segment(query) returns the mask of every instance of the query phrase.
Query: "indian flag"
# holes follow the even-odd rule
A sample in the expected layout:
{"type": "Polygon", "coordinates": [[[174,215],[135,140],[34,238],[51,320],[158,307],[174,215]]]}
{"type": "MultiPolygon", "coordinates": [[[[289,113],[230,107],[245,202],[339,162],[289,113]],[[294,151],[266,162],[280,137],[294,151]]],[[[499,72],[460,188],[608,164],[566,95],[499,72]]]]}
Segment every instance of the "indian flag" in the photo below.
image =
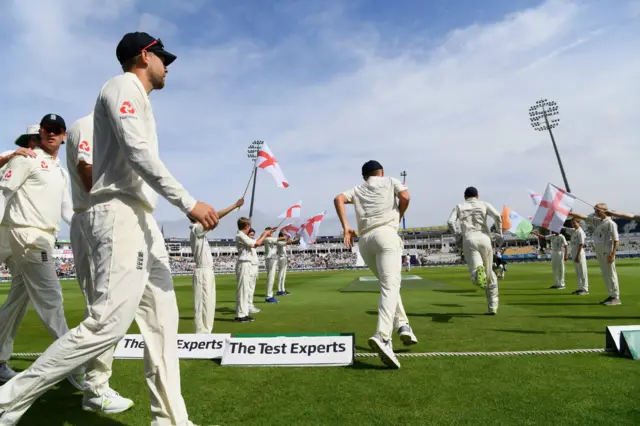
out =
{"type": "Polygon", "coordinates": [[[509,232],[524,240],[530,236],[533,229],[532,223],[505,205],[502,212],[502,232],[509,232]]]}

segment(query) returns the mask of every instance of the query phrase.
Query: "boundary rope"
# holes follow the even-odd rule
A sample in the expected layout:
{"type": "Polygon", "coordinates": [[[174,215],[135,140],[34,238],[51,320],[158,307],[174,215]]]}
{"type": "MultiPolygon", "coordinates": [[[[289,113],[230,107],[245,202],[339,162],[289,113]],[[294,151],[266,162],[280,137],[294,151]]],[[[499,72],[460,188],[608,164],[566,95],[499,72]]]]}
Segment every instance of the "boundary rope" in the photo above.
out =
{"type": "MultiPolygon", "coordinates": [[[[597,349],[575,349],[553,350],[539,350],[517,351],[489,352],[434,352],[412,353],[396,353],[397,357],[417,358],[426,357],[475,357],[498,356],[515,356],[538,355],[561,355],[572,354],[595,353],[604,353],[608,350],[599,348],[597,349]]],[[[11,357],[39,357],[43,353],[14,353],[11,357]]],[[[357,352],[354,356],[359,358],[378,357],[376,353],[357,352]]]]}

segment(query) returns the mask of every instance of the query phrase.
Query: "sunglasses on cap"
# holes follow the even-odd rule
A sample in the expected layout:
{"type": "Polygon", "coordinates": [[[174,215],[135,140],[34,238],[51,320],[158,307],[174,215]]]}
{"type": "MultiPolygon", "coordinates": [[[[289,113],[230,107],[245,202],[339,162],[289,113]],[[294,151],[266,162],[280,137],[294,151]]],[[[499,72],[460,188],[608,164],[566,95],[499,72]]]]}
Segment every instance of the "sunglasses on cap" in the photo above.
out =
{"type": "Polygon", "coordinates": [[[148,51],[153,53],[160,58],[165,65],[168,65],[166,64],[166,60],[167,58],[165,56],[162,52],[164,48],[162,41],[158,38],[153,41],[143,48],[141,51],[142,52],[148,51]]]}
{"type": "Polygon", "coordinates": [[[56,126],[45,126],[41,127],[41,132],[43,132],[47,134],[53,133],[55,135],[60,135],[64,133],[64,129],[60,127],[56,126]]]}

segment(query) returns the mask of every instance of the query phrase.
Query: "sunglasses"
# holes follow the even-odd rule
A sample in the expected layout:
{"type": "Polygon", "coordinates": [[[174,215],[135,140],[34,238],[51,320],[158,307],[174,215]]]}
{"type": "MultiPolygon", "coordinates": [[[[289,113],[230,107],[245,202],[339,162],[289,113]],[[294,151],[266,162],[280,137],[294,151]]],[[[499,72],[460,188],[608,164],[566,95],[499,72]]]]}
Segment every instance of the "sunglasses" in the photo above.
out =
{"type": "Polygon", "coordinates": [[[46,134],[54,133],[52,134],[56,135],[60,135],[64,133],[64,129],[60,127],[52,126],[45,126],[41,127],[41,132],[43,132],[46,134]]]}
{"type": "Polygon", "coordinates": [[[163,50],[164,46],[161,40],[158,38],[146,46],[140,51],[142,52],[147,51],[152,53],[158,57],[164,63],[162,64],[166,64],[166,59],[164,55],[160,52],[154,50],[156,49],[150,51],[149,49],[155,46],[157,46],[158,50],[163,50]]]}

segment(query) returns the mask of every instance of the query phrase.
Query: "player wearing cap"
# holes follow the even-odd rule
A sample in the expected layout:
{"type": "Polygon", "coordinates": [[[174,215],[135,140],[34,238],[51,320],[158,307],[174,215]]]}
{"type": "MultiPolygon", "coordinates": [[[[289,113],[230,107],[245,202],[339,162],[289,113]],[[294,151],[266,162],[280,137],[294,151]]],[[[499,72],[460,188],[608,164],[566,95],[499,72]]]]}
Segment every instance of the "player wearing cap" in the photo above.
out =
{"type": "MultiPolygon", "coordinates": [[[[497,275],[493,272],[493,254],[491,234],[487,221],[488,216],[492,217],[497,231],[502,229],[502,222],[500,213],[490,204],[479,200],[477,188],[469,187],[464,192],[465,202],[457,205],[453,210],[448,220],[448,226],[462,241],[462,248],[471,276],[472,282],[484,289],[488,307],[488,313],[492,315],[497,314],[499,300],[497,275]],[[461,228],[459,233],[456,229],[456,223],[461,228]]],[[[502,238],[501,230],[497,235],[502,238]]]]}
{"type": "MultiPolygon", "coordinates": [[[[4,383],[16,375],[7,362],[13,350],[13,342],[19,326],[23,320],[28,308],[28,294],[24,291],[24,284],[21,276],[14,267],[11,255],[11,249],[9,243],[8,227],[0,225],[0,256],[4,258],[3,262],[7,265],[11,274],[11,292],[16,293],[7,298],[9,303],[5,302],[1,309],[7,317],[15,318],[16,329],[5,327],[0,327],[0,340],[5,343],[0,349],[0,383],[4,383]]],[[[35,159],[36,155],[32,150],[38,146],[40,141],[40,125],[32,125],[27,127],[26,132],[18,137],[14,142],[19,148],[15,150],[9,150],[0,154],[0,176],[4,174],[6,164],[17,156],[22,156],[35,159]]],[[[6,201],[0,193],[0,211],[4,217],[6,201]]]]}
{"type": "MultiPolygon", "coordinates": [[[[69,224],[73,215],[68,189],[68,175],[58,162],[58,151],[66,136],[66,124],[60,115],[48,114],[41,120],[41,136],[40,147],[34,148],[35,158],[18,156],[9,162],[0,181],[0,189],[7,200],[2,226],[6,227],[6,235],[14,269],[11,273],[22,279],[13,280],[11,290],[0,312],[0,333],[1,361],[5,362],[11,354],[14,339],[29,301],[53,338],[58,339],[68,332],[63,306],[62,290],[57,276],[53,254],[55,239],[54,232],[58,230],[61,216],[69,224]]],[[[78,365],[75,370],[67,372],[70,381],[77,389],[84,389],[84,368],[78,365]]],[[[0,258],[7,259],[7,247],[3,240],[4,251],[0,258]]]]}
{"type": "MultiPolygon", "coordinates": [[[[595,252],[606,287],[608,295],[606,299],[600,302],[602,305],[613,306],[621,305],[619,283],[615,263],[616,253],[619,243],[618,225],[612,220],[613,213],[609,211],[606,203],[599,203],[594,206],[594,216],[588,217],[582,214],[572,212],[568,213],[571,218],[577,218],[585,221],[596,227],[593,235],[595,252]]],[[[618,214],[619,217],[626,217],[622,215],[618,214]]]]}
{"type": "MultiPolygon", "coordinates": [[[[188,219],[193,223],[190,227],[190,243],[195,265],[192,281],[194,306],[194,312],[195,334],[209,334],[213,331],[215,313],[216,297],[215,276],[213,268],[213,260],[210,246],[206,236],[207,232],[200,223],[197,223],[193,218],[188,219]]],[[[220,220],[236,208],[240,208],[245,202],[242,198],[231,206],[218,212],[220,220]]]]}
{"type": "MultiPolygon", "coordinates": [[[[70,125],[66,146],[67,162],[71,184],[71,192],[73,208],[75,213],[72,219],[70,229],[70,239],[73,252],[76,275],[80,288],[85,297],[87,307],[84,318],[90,317],[91,306],[99,300],[100,292],[95,288],[91,273],[90,249],[79,219],[78,214],[87,210],[90,206],[89,195],[92,185],[93,141],[93,112],[70,125]]],[[[86,387],[83,400],[83,409],[87,411],[101,411],[111,414],[123,412],[130,408],[134,405],[133,401],[122,397],[110,387],[109,380],[112,374],[112,368],[115,346],[112,346],[102,354],[87,363],[86,380],[86,387]]]]}
{"type": "Polygon", "coordinates": [[[77,367],[102,354],[122,338],[135,318],[145,342],[145,376],[150,393],[152,426],[172,425],[181,426],[191,425],[181,393],[180,370],[177,348],[178,312],[167,252],[160,230],[152,215],[159,194],[203,225],[206,230],[212,229],[218,224],[218,216],[213,208],[194,199],[170,173],[159,158],[156,126],[149,98],[150,91],[164,88],[167,66],[177,58],[164,50],[162,42],[144,33],[127,33],[116,48],[116,55],[125,73],[109,80],[101,89],[94,111],[94,150],[89,210],[77,214],[91,251],[94,287],[100,295],[90,309],[90,315],[77,327],[56,341],[33,365],[0,388],[0,425],[14,425],[37,398],[77,367]]]}
{"type": "Polygon", "coordinates": [[[403,243],[398,233],[398,226],[409,205],[410,197],[407,187],[395,178],[385,177],[382,165],[373,159],[362,166],[362,175],[365,182],[335,197],[334,202],[336,210],[344,231],[344,242],[347,248],[353,247],[356,234],[347,221],[345,204],[354,204],[359,236],[359,248],[362,258],[380,282],[377,331],[368,341],[370,347],[378,354],[385,365],[392,368],[400,368],[400,364],[393,351],[392,340],[392,332],[395,327],[404,345],[417,344],[417,339],[412,330],[405,312],[400,293],[401,283],[403,243]]]}
{"type": "Polygon", "coordinates": [[[563,290],[566,288],[565,283],[565,265],[564,263],[568,258],[569,253],[568,248],[568,244],[564,236],[557,232],[552,232],[551,235],[546,235],[546,236],[534,231],[532,234],[551,243],[552,255],[551,254],[552,262],[552,271],[554,279],[554,284],[549,288],[563,290]]]}

